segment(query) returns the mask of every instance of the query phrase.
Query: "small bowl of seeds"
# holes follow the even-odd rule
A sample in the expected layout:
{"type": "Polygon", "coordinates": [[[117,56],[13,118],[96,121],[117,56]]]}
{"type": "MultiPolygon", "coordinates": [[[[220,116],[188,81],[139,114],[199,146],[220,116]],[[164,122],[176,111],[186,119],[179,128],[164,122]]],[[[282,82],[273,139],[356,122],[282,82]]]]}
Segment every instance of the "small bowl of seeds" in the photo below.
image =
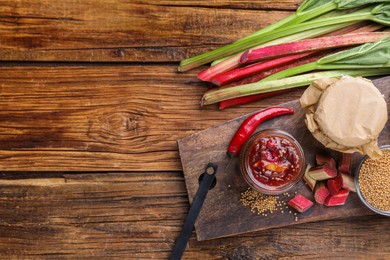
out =
{"type": "Polygon", "coordinates": [[[371,210],[381,215],[390,216],[390,145],[386,145],[381,147],[383,154],[379,159],[372,159],[367,156],[362,159],[357,168],[355,175],[355,182],[358,196],[363,203],[371,210]]]}

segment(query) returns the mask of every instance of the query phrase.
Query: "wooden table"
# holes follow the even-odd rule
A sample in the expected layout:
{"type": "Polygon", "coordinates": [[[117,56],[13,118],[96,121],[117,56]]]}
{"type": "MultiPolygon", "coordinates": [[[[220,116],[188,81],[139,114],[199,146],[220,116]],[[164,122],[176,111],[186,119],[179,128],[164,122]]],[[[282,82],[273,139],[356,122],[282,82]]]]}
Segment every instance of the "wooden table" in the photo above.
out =
{"type": "MultiPolygon", "coordinates": [[[[299,98],[303,89],[263,101],[223,111],[214,106],[200,108],[199,101],[207,86],[196,79],[196,75],[202,68],[185,73],[177,73],[178,61],[228,43],[287,16],[300,4],[301,0],[271,1],[206,1],[84,0],[2,0],[0,7],[0,169],[0,256],[7,259],[36,258],[71,259],[88,258],[163,259],[169,256],[189,208],[189,204],[178,151],[177,140],[230,119],[282,102],[299,98]]],[[[390,258],[389,219],[381,216],[368,216],[298,225],[198,243],[194,233],[184,254],[185,259],[268,259],[288,257],[305,258],[390,258]]]]}

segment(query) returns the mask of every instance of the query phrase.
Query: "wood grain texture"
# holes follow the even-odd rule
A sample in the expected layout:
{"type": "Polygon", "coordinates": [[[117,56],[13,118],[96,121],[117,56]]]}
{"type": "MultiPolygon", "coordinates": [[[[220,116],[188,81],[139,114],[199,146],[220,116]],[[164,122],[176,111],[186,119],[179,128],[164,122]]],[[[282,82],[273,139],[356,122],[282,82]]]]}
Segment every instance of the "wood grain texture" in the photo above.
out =
{"type": "MultiPolygon", "coordinates": [[[[292,212],[297,212],[292,208],[283,208],[283,212],[278,210],[271,214],[263,216],[252,213],[250,207],[243,206],[240,200],[241,194],[248,189],[248,185],[243,178],[239,169],[239,159],[235,159],[225,172],[229,159],[226,153],[230,141],[242,122],[248,116],[243,116],[236,119],[191,135],[178,141],[180,155],[190,202],[192,202],[198,189],[198,178],[208,163],[212,162],[218,165],[219,169],[216,175],[216,185],[209,193],[204,203],[195,226],[198,240],[206,240],[240,234],[247,232],[297,224],[307,222],[364,215],[372,213],[361,202],[355,193],[351,193],[343,207],[326,207],[317,203],[303,214],[297,214],[297,220],[292,212]]],[[[268,129],[279,129],[287,132],[293,136],[303,148],[307,164],[315,166],[315,155],[319,153],[330,152],[313,137],[304,122],[305,118],[305,112],[300,106],[299,100],[295,100],[281,105],[295,111],[294,115],[283,116],[264,122],[258,127],[257,131],[268,129]]],[[[314,201],[313,193],[302,180],[289,191],[278,196],[278,202],[286,204],[295,194],[301,194],[314,201]]],[[[390,76],[373,81],[383,95],[388,105],[388,114],[390,114],[390,90],[388,86],[390,82],[390,76]]],[[[388,144],[390,139],[390,122],[387,122],[379,137],[379,145],[388,144]]],[[[358,153],[353,153],[353,172],[363,155],[358,153]]],[[[340,155],[333,151],[332,156],[337,162],[340,155]]]]}
{"type": "Polygon", "coordinates": [[[0,60],[41,61],[130,62],[155,62],[178,61],[186,58],[234,41],[286,16],[294,10],[301,1],[297,0],[290,0],[278,2],[270,1],[130,1],[104,0],[97,1],[89,0],[85,1],[67,0],[62,1],[46,0],[19,1],[7,0],[1,2],[0,15],[0,60]]]}
{"type": "MultiPolygon", "coordinates": [[[[0,254],[8,259],[34,258],[81,259],[96,257],[103,259],[167,259],[175,241],[188,210],[188,201],[182,174],[173,172],[152,172],[147,174],[143,172],[121,173],[53,173],[37,174],[31,178],[30,173],[14,173],[2,174],[0,178],[0,245],[0,254]]],[[[328,258],[341,259],[345,256],[356,259],[385,259],[390,257],[388,245],[390,224],[387,218],[379,216],[371,216],[297,225],[292,227],[272,229],[229,238],[198,242],[193,234],[184,255],[184,259],[267,259],[290,256],[301,259],[328,258]]]]}
{"type": "MultiPolygon", "coordinates": [[[[281,96],[220,112],[216,106],[199,108],[200,97],[207,87],[196,79],[197,70],[182,74],[177,73],[177,61],[233,41],[292,13],[302,0],[269,1],[252,1],[220,0],[216,1],[162,0],[2,0],[0,7],[0,259],[168,259],[189,208],[189,203],[176,141],[197,132],[260,109],[299,98],[302,88],[281,96]]],[[[346,256],[353,259],[390,259],[388,218],[375,215],[334,221],[324,221],[262,231],[234,237],[198,242],[193,234],[184,255],[184,259],[270,259],[291,257],[298,259],[340,259],[346,256]]]]}
{"type": "Polygon", "coordinates": [[[243,114],[243,111],[254,111],[260,106],[265,106],[279,102],[281,98],[295,98],[300,91],[249,106],[229,110],[230,112],[219,111],[215,105],[200,110],[199,102],[203,92],[207,89],[206,85],[200,83],[193,72],[184,74],[176,73],[176,65],[169,66],[133,66],[0,66],[0,156],[1,160],[0,169],[6,171],[60,171],[137,170],[149,171],[158,170],[181,170],[179,155],[177,149],[177,140],[186,136],[243,114]]]}

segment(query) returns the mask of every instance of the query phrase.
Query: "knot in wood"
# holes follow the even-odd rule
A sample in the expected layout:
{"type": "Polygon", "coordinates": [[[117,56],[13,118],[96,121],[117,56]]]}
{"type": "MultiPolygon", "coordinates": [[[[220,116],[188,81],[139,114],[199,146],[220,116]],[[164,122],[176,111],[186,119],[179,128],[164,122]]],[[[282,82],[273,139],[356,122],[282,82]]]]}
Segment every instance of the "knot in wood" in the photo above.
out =
{"type": "Polygon", "coordinates": [[[134,134],[138,135],[138,129],[139,125],[138,120],[139,116],[128,112],[116,112],[108,115],[104,115],[101,119],[101,126],[100,130],[101,134],[107,138],[124,139],[128,138],[134,135],[134,134]]]}
{"type": "Polygon", "coordinates": [[[113,51],[113,53],[114,57],[118,57],[121,58],[125,56],[125,51],[122,49],[117,49],[113,51]]]}

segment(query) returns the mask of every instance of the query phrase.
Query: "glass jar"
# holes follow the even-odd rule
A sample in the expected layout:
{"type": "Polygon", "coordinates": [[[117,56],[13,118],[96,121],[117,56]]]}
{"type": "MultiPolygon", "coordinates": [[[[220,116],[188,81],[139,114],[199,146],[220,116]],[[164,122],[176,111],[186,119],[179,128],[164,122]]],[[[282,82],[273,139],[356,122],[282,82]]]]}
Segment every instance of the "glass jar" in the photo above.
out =
{"type": "MultiPolygon", "coordinates": [[[[380,210],[382,209],[377,208],[369,203],[366,199],[364,195],[364,192],[361,190],[362,168],[365,163],[369,158],[366,154],[359,163],[356,169],[355,176],[355,181],[356,191],[359,198],[367,208],[378,214],[380,214],[386,216],[390,216],[390,211],[380,210]]],[[[378,172],[366,172],[365,174],[369,175],[373,175],[372,181],[377,181],[379,182],[381,180],[375,180],[375,176],[381,175],[382,178],[386,178],[387,181],[389,176],[390,171],[390,167],[389,160],[387,160],[387,166],[386,164],[387,172],[385,168],[385,170],[378,172]]],[[[386,197],[385,193],[389,194],[389,190],[386,190],[378,191],[379,186],[375,186],[375,190],[374,192],[380,197],[384,197],[381,199],[385,200],[389,197],[388,196],[386,197]]],[[[379,148],[383,151],[389,151],[390,149],[390,145],[384,145],[379,148]]],[[[381,159],[377,159],[378,161],[383,160],[383,158],[379,158],[381,159]]],[[[374,189],[373,185],[369,185],[370,187],[374,189]]],[[[366,192],[370,192],[370,190],[366,190],[366,192]]],[[[382,188],[384,187],[386,186],[382,186],[382,188]]]]}
{"type": "Polygon", "coordinates": [[[303,150],[299,143],[291,135],[284,131],[275,129],[267,129],[255,133],[244,145],[240,154],[240,169],[246,182],[255,190],[264,194],[271,195],[277,195],[285,192],[289,190],[297,183],[301,180],[304,174],[306,162],[303,150]]]}

